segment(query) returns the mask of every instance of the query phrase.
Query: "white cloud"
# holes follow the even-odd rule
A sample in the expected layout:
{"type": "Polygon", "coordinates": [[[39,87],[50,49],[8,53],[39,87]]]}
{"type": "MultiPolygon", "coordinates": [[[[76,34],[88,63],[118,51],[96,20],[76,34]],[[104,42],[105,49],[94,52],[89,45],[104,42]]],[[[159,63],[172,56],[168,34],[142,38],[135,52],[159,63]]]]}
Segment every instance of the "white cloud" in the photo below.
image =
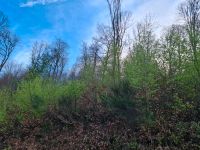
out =
{"type": "Polygon", "coordinates": [[[142,20],[141,19],[141,17],[145,17],[147,13],[148,14],[152,14],[155,18],[155,19],[159,24],[164,26],[166,25],[170,25],[173,23],[178,23],[176,21],[178,17],[178,8],[181,3],[187,0],[141,0],[142,2],[137,4],[137,6],[132,5],[132,10],[133,14],[135,17],[136,21],[142,20]]]}
{"type": "Polygon", "coordinates": [[[67,0],[30,0],[25,3],[21,3],[20,6],[21,7],[33,7],[35,5],[45,5],[53,3],[62,2],[67,0]]]}
{"type": "MultiPolygon", "coordinates": [[[[124,10],[129,11],[133,14],[133,20],[131,17],[131,25],[132,23],[135,25],[146,17],[146,15],[151,15],[153,20],[155,23],[155,31],[157,35],[159,35],[163,28],[172,25],[173,23],[176,24],[180,23],[180,19],[178,15],[178,7],[181,2],[186,1],[184,0],[139,0],[141,1],[135,0],[123,0],[122,6],[124,10]]],[[[110,20],[109,19],[109,13],[107,9],[106,0],[88,0],[88,4],[95,6],[102,7],[101,12],[98,13],[100,14],[96,14],[96,19],[95,19],[93,24],[87,28],[91,28],[93,32],[89,32],[88,38],[89,36],[90,38],[95,35],[94,29],[95,29],[98,23],[108,24],[110,20]]],[[[133,28],[132,26],[132,31],[131,29],[128,31],[132,32],[133,28]]]]}

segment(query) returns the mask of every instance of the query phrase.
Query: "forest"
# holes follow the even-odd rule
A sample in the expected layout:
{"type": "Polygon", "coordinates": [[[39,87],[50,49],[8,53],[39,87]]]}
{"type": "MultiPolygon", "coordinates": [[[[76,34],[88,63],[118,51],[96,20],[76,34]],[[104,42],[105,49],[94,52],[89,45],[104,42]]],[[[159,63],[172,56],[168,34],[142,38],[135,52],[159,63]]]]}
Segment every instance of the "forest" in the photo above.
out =
{"type": "Polygon", "coordinates": [[[70,47],[65,40],[58,38],[50,43],[46,43],[42,41],[37,41],[30,47],[31,53],[30,65],[23,67],[10,59],[21,39],[10,29],[9,19],[4,12],[0,12],[0,149],[5,150],[17,149],[22,150],[66,149],[95,150],[117,149],[130,150],[174,150],[178,149],[195,150],[200,150],[200,0],[184,0],[177,9],[177,15],[181,20],[181,24],[174,23],[157,34],[153,18],[149,14],[140,22],[133,24],[132,14],[122,9],[123,0],[106,0],[109,16],[109,25],[99,24],[97,28],[97,36],[93,37],[90,43],[83,42],[80,56],[71,68],[67,70],[67,64],[69,59],[70,47]]]}

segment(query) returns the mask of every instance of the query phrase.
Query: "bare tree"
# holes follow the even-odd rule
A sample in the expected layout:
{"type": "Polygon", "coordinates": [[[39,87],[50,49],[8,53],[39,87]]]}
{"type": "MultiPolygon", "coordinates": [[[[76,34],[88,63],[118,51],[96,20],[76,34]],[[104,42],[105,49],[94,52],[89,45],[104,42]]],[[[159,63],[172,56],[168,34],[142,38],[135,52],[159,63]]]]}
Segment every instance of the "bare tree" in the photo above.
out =
{"type": "Polygon", "coordinates": [[[82,51],[81,49],[82,52],[80,60],[81,60],[82,66],[83,69],[87,68],[90,64],[92,62],[90,60],[89,47],[87,44],[88,43],[83,42],[82,45],[82,51]]]}
{"type": "Polygon", "coordinates": [[[51,48],[51,54],[52,58],[51,63],[51,68],[50,73],[51,71],[51,76],[55,79],[61,78],[62,75],[66,64],[67,58],[67,54],[66,50],[68,47],[67,43],[66,43],[60,39],[57,39],[53,46],[51,48]]]}
{"type": "Polygon", "coordinates": [[[105,77],[105,76],[109,71],[110,73],[110,65],[111,61],[110,63],[111,56],[112,40],[112,31],[110,27],[108,26],[103,25],[99,25],[97,29],[98,29],[98,37],[95,38],[95,41],[98,42],[98,46],[99,45],[101,49],[100,48],[100,52],[99,56],[101,61],[101,75],[103,81],[105,77]]]}
{"type": "Polygon", "coordinates": [[[97,68],[98,70],[98,66],[100,63],[101,58],[99,52],[100,54],[100,48],[101,48],[98,42],[97,40],[96,42],[95,38],[92,44],[91,44],[89,48],[90,52],[91,62],[92,60],[92,66],[93,78],[96,79],[98,71],[97,68]]]}
{"type": "Polygon", "coordinates": [[[12,62],[8,62],[5,66],[3,71],[4,73],[4,75],[11,75],[15,77],[19,77],[20,76],[24,73],[24,68],[23,70],[22,64],[15,64],[17,63],[10,61],[12,62]]]}
{"type": "Polygon", "coordinates": [[[10,32],[8,28],[8,20],[6,16],[1,12],[0,13],[0,72],[1,72],[4,66],[8,60],[16,45],[18,41],[17,37],[10,32]]]}
{"type": "Polygon", "coordinates": [[[0,72],[1,72],[4,66],[8,60],[16,45],[18,41],[17,37],[11,34],[11,33],[8,29],[4,29],[4,30],[0,32],[0,72]]]}
{"type": "Polygon", "coordinates": [[[112,74],[114,82],[114,84],[118,82],[120,80],[121,72],[120,74],[121,61],[120,59],[123,47],[124,38],[127,28],[128,23],[130,16],[130,14],[129,13],[125,13],[122,11],[121,4],[121,0],[107,0],[108,5],[110,14],[111,22],[112,43],[111,51],[112,61],[112,74]]]}
{"type": "Polygon", "coordinates": [[[7,17],[3,14],[4,13],[0,11],[0,32],[3,32],[1,31],[8,27],[8,21],[7,17]]]}
{"type": "Polygon", "coordinates": [[[48,44],[43,42],[36,42],[33,44],[31,58],[31,63],[30,70],[33,76],[35,76],[37,74],[43,74],[43,72],[47,72],[46,68],[47,69],[49,62],[50,64],[50,59],[52,58],[48,57],[47,56],[49,48],[48,44]]]}
{"type": "Polygon", "coordinates": [[[146,16],[144,20],[144,21],[141,22],[137,24],[136,29],[136,31],[134,33],[134,43],[138,46],[142,48],[140,49],[143,49],[147,55],[147,57],[150,57],[154,52],[155,54],[156,41],[154,31],[154,24],[151,16],[146,16]]]}
{"type": "Polygon", "coordinates": [[[66,64],[67,58],[67,54],[66,49],[68,46],[65,42],[60,39],[58,39],[51,45],[49,45],[43,42],[40,43],[36,42],[33,47],[31,61],[31,68],[30,66],[31,72],[32,70],[34,74],[32,75],[39,75],[51,77],[54,79],[60,79],[63,74],[64,69],[66,64]]]}

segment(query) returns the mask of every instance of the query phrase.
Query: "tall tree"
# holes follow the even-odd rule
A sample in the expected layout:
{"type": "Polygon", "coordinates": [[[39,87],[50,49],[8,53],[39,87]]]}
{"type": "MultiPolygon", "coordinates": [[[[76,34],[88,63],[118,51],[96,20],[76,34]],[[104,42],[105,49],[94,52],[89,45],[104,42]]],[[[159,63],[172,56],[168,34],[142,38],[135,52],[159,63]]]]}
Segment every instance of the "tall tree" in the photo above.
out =
{"type": "Polygon", "coordinates": [[[186,28],[187,31],[190,44],[190,50],[192,51],[193,55],[193,62],[199,78],[200,80],[200,64],[199,60],[200,44],[200,1],[198,0],[187,0],[186,2],[182,3],[179,10],[180,10],[180,13],[185,22],[186,28]]]}
{"type": "Polygon", "coordinates": [[[120,79],[121,75],[121,69],[120,71],[121,65],[121,55],[123,47],[124,37],[127,29],[127,25],[129,20],[129,16],[131,16],[127,13],[124,13],[122,10],[122,5],[121,0],[107,0],[108,5],[110,14],[111,24],[111,32],[112,40],[111,38],[112,44],[112,46],[110,52],[111,52],[112,66],[112,73],[114,84],[118,83],[120,79]]]}
{"type": "Polygon", "coordinates": [[[166,93],[162,93],[171,101],[178,92],[177,88],[178,90],[181,87],[179,83],[181,78],[183,77],[183,74],[186,68],[186,64],[189,60],[189,58],[190,54],[188,53],[187,46],[187,41],[186,32],[184,26],[180,25],[173,25],[168,28],[167,29],[163,35],[160,40],[160,48],[158,53],[157,54],[157,59],[159,63],[159,65],[162,71],[160,75],[160,79],[159,83],[163,91],[164,89],[166,93]],[[178,78],[180,80],[177,82],[178,78]]]}
{"type": "Polygon", "coordinates": [[[160,60],[162,57],[162,63],[165,68],[165,73],[166,71],[167,76],[171,77],[177,74],[182,72],[184,68],[183,67],[183,63],[187,61],[188,61],[189,54],[187,50],[187,41],[186,34],[184,28],[184,26],[178,25],[171,25],[173,26],[169,27],[164,35],[161,39],[161,51],[159,52],[163,53],[160,55],[160,60]]]}

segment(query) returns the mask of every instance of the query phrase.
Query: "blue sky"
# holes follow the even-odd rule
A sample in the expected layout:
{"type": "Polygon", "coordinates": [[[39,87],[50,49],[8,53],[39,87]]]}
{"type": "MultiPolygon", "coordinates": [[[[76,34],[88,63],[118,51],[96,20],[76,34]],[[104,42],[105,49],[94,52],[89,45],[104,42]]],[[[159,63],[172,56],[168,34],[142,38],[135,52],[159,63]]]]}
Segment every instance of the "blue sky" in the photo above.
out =
{"type": "MultiPolygon", "coordinates": [[[[36,41],[43,41],[50,42],[57,38],[61,38],[67,42],[70,47],[69,52],[69,68],[73,64],[78,56],[80,56],[80,48],[83,41],[89,42],[94,35],[96,31],[96,27],[98,23],[108,23],[109,21],[108,13],[107,9],[106,0],[0,0],[0,10],[4,12],[8,17],[10,22],[10,26],[11,30],[17,34],[20,39],[20,42],[16,48],[11,58],[16,61],[25,65],[29,63],[31,48],[32,44],[36,41]]],[[[133,23],[143,19],[146,14],[152,14],[155,18],[156,22],[158,26],[169,26],[172,22],[177,20],[177,12],[176,10],[178,5],[182,0],[124,0],[123,7],[133,13],[133,23]]]]}

